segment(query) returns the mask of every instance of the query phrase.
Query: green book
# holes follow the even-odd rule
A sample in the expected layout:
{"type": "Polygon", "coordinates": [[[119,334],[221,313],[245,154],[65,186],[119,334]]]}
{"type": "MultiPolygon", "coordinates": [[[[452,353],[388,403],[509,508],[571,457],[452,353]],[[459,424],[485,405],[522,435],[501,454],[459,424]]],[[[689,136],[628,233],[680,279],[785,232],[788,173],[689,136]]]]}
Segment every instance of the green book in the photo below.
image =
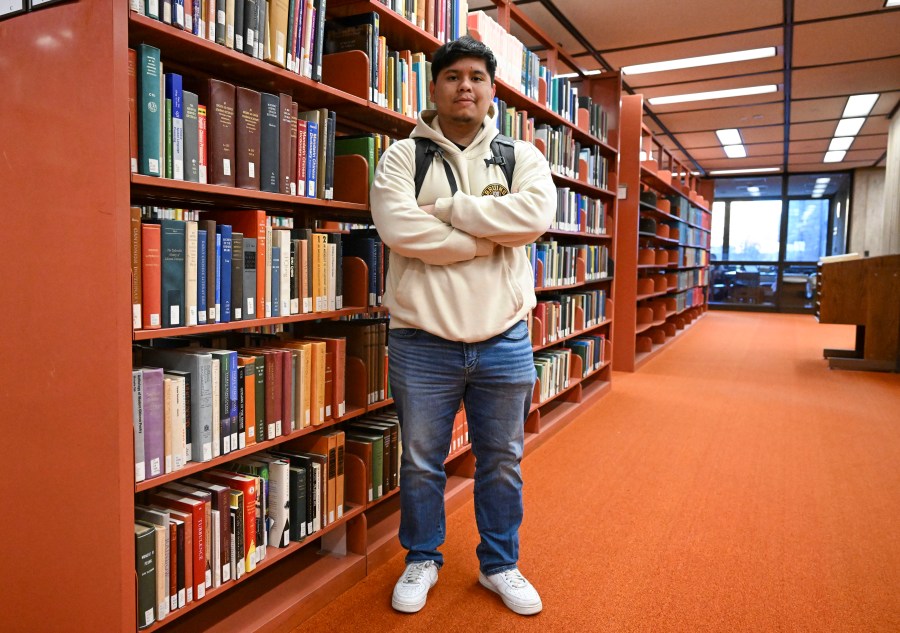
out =
{"type": "Polygon", "coordinates": [[[164,106],[161,97],[161,69],[159,49],[142,43],[137,49],[140,61],[138,73],[138,92],[140,101],[138,118],[139,144],[139,174],[162,177],[162,166],[159,159],[161,155],[160,140],[160,129],[164,106]]]}
{"type": "Polygon", "coordinates": [[[383,473],[383,436],[375,434],[362,433],[355,429],[353,431],[347,430],[345,440],[372,443],[372,461],[371,465],[372,475],[372,500],[378,499],[384,494],[383,485],[384,478],[383,473]]]}
{"type": "Polygon", "coordinates": [[[365,158],[368,164],[369,178],[368,182],[371,187],[374,177],[376,164],[375,151],[375,140],[373,135],[360,135],[359,136],[339,137],[335,138],[334,145],[334,155],[337,156],[357,154],[365,158]]]}
{"type": "Polygon", "coordinates": [[[172,143],[173,141],[173,132],[172,127],[173,123],[172,114],[172,100],[169,98],[165,98],[165,178],[174,178],[173,149],[172,143]]]}

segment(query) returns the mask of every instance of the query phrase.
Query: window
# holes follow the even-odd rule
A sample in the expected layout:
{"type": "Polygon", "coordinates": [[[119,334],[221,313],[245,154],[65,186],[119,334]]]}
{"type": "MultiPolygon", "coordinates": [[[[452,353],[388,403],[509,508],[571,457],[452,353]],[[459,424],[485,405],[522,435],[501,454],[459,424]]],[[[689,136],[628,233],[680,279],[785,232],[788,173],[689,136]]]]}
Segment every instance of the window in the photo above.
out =
{"type": "Polygon", "coordinates": [[[723,260],[723,245],[726,203],[722,201],[715,201],[712,207],[712,213],[710,254],[712,259],[719,260],[723,260]]]}
{"type": "Polygon", "coordinates": [[[816,199],[790,200],[788,206],[787,237],[785,247],[785,260],[792,262],[815,262],[826,253],[829,201],[823,198],[816,199]]]}
{"type": "Polygon", "coordinates": [[[736,201],[730,203],[730,224],[728,236],[729,243],[728,260],[757,261],[779,261],[779,242],[782,206],[782,200],[736,201]]]}

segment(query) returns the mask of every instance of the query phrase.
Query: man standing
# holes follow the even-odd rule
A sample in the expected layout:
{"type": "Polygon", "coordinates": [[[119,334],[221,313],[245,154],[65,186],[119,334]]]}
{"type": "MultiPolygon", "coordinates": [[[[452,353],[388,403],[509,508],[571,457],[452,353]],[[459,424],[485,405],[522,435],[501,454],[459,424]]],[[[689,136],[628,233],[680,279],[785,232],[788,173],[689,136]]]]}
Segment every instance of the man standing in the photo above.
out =
{"type": "Polygon", "coordinates": [[[390,309],[389,368],[391,386],[401,424],[403,447],[400,481],[400,542],[408,551],[405,570],[394,588],[392,606],[402,612],[416,612],[425,605],[428,591],[437,581],[445,532],[444,496],[446,480],[444,465],[450,446],[453,421],[461,401],[465,405],[472,448],[476,461],[474,492],[476,520],[481,540],[477,548],[480,584],[499,594],[505,604],[518,614],[535,614],[543,607],[538,593],[518,570],[518,531],[523,514],[520,464],[524,441],[524,422],[536,377],[525,317],[535,304],[533,272],[523,247],[547,231],[556,209],[556,191],[547,162],[533,144],[518,142],[513,146],[515,170],[508,184],[502,159],[490,146],[498,132],[492,120],[496,60],[488,47],[466,36],[441,46],[433,55],[430,92],[437,111],[423,111],[410,138],[393,144],[380,160],[371,192],[371,208],[377,231],[391,251],[384,303],[390,309]],[[417,146],[432,148],[426,164],[417,159],[417,146]]]}

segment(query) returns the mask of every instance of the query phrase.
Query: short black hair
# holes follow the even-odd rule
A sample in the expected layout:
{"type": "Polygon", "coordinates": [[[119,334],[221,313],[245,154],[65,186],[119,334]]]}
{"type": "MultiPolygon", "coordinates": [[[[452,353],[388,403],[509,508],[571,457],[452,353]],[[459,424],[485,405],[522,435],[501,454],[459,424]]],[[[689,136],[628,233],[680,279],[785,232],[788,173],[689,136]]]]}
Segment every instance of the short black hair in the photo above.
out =
{"type": "Polygon", "coordinates": [[[432,79],[436,80],[440,72],[460,59],[469,58],[475,58],[484,60],[492,85],[494,81],[497,63],[493,53],[489,47],[466,34],[456,40],[448,42],[438,48],[432,56],[432,79]]]}

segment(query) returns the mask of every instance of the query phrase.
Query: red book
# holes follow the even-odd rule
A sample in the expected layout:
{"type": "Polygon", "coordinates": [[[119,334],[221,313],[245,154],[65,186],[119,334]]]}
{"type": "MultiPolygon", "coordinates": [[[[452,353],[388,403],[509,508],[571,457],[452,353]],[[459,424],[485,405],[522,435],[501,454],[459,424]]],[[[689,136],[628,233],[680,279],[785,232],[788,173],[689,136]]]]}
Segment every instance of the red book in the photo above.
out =
{"type": "Polygon", "coordinates": [[[138,173],[138,123],[137,100],[137,55],[136,50],[128,48],[128,55],[129,97],[129,112],[130,116],[129,121],[130,157],[131,173],[138,173]]]}
{"type": "Polygon", "coordinates": [[[255,477],[219,470],[204,471],[198,476],[202,479],[225,486],[243,493],[244,505],[244,549],[245,571],[249,572],[255,569],[257,560],[256,549],[256,502],[257,494],[255,477]]]}
{"type": "Polygon", "coordinates": [[[199,183],[207,184],[207,169],[208,165],[207,152],[207,111],[205,105],[198,105],[198,146],[199,168],[199,183]]]}
{"type": "Polygon", "coordinates": [[[282,362],[281,355],[271,348],[241,348],[237,350],[239,354],[260,355],[264,356],[265,370],[265,439],[270,440],[283,434],[282,419],[282,400],[281,395],[283,387],[283,378],[280,371],[282,362]]]}
{"type": "Polygon", "coordinates": [[[150,495],[150,501],[161,506],[174,509],[191,515],[192,521],[192,558],[193,580],[192,584],[195,600],[202,599],[205,595],[207,573],[206,560],[206,516],[205,505],[202,500],[183,496],[179,493],[175,493],[164,490],[157,490],[150,495]]]}
{"type": "Polygon", "coordinates": [[[142,313],[142,329],[161,329],[161,234],[159,225],[141,224],[141,271],[142,293],[141,299],[142,313]]]}

